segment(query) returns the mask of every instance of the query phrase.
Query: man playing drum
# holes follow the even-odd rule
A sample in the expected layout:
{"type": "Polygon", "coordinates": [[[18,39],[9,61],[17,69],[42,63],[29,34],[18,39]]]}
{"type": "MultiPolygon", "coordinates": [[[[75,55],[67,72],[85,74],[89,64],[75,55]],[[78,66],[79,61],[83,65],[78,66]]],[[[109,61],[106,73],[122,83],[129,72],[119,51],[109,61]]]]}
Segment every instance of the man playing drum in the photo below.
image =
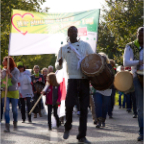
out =
{"type": "Polygon", "coordinates": [[[82,72],[80,68],[80,64],[82,60],[86,55],[94,53],[90,45],[86,42],[79,40],[77,40],[77,36],[78,32],[77,28],[73,26],[71,26],[68,30],[68,35],[69,39],[68,40],[68,44],[59,49],[58,55],[55,66],[56,66],[56,69],[62,69],[62,64],[64,59],[65,60],[67,65],[68,80],[68,84],[66,100],[66,116],[65,131],[63,137],[64,139],[68,139],[70,130],[72,127],[72,117],[73,107],[76,103],[76,97],[80,96],[80,118],[79,133],[77,136],[77,140],[78,138],[79,142],[90,143],[86,138],[87,124],[87,109],[89,105],[89,82],[85,75],[82,72]]]}
{"type": "Polygon", "coordinates": [[[142,86],[141,86],[136,73],[138,69],[139,70],[143,70],[143,64],[144,66],[143,57],[143,37],[144,27],[140,27],[137,32],[137,39],[135,41],[131,42],[126,45],[124,53],[123,62],[124,66],[131,66],[131,68],[133,75],[133,79],[135,90],[137,104],[138,116],[138,121],[140,130],[139,131],[139,136],[137,140],[140,141],[144,140],[143,139],[143,90],[142,86]]]}

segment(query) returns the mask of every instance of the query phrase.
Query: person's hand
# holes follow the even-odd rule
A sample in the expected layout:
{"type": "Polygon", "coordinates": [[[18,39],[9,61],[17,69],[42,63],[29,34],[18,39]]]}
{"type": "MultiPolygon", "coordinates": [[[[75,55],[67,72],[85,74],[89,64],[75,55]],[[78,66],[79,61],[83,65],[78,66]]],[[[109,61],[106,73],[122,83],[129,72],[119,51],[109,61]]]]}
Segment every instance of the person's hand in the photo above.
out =
{"type": "Polygon", "coordinates": [[[143,60],[140,60],[139,62],[139,66],[140,65],[144,64],[143,60]]]}
{"type": "Polygon", "coordinates": [[[42,82],[42,78],[39,78],[39,82],[42,82]]]}
{"type": "Polygon", "coordinates": [[[60,60],[59,58],[59,65],[61,66],[63,61],[62,57],[60,60]]]}
{"type": "Polygon", "coordinates": [[[43,91],[40,93],[43,95],[45,95],[45,92],[43,91]]]}
{"type": "Polygon", "coordinates": [[[36,80],[34,80],[33,83],[36,83],[36,80]]]}
{"type": "Polygon", "coordinates": [[[12,79],[12,74],[10,73],[10,69],[9,71],[7,68],[6,72],[12,79]]]}
{"type": "Polygon", "coordinates": [[[57,105],[60,105],[60,102],[56,102],[57,105]]]}

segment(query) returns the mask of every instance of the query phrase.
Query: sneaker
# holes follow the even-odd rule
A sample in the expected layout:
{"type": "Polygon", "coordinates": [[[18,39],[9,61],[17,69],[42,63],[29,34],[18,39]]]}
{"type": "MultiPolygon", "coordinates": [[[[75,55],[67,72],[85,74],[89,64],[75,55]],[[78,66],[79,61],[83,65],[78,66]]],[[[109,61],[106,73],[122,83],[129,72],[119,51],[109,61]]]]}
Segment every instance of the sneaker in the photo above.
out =
{"type": "Polygon", "coordinates": [[[78,140],[80,142],[78,143],[90,144],[92,143],[89,141],[84,137],[85,138],[82,138],[78,140]]]}
{"type": "Polygon", "coordinates": [[[139,141],[143,141],[143,136],[140,136],[136,139],[139,141]]]}
{"type": "Polygon", "coordinates": [[[22,122],[23,123],[25,123],[24,119],[22,122]]]}
{"type": "Polygon", "coordinates": [[[64,139],[68,139],[69,135],[69,130],[65,130],[63,137],[64,139]]]}
{"type": "Polygon", "coordinates": [[[135,114],[134,113],[133,118],[137,118],[137,115],[135,114]]]}

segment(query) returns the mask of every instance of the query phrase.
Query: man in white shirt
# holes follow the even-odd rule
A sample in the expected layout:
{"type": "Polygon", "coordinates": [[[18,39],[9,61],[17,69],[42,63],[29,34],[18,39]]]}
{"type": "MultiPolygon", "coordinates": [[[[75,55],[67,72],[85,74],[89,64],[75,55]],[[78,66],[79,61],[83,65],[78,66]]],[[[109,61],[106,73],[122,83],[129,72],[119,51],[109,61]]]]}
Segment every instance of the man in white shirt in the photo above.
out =
{"type": "Polygon", "coordinates": [[[134,41],[127,44],[125,48],[123,60],[123,65],[126,66],[131,66],[132,74],[133,72],[134,83],[136,98],[137,103],[138,117],[139,129],[140,127],[138,141],[142,141],[143,139],[143,90],[142,86],[141,86],[137,76],[137,70],[143,70],[144,63],[143,60],[143,37],[144,27],[140,27],[137,32],[137,39],[134,41]]]}
{"type": "Polygon", "coordinates": [[[79,40],[77,40],[77,35],[78,31],[76,27],[72,26],[68,29],[68,32],[69,42],[59,50],[58,55],[55,66],[56,66],[56,69],[61,69],[62,67],[63,60],[67,61],[66,62],[68,78],[68,85],[66,99],[66,116],[65,131],[63,137],[64,139],[68,139],[69,135],[69,132],[72,127],[72,117],[73,107],[76,103],[76,99],[79,95],[80,109],[80,118],[79,133],[77,136],[77,140],[78,138],[79,142],[90,143],[86,138],[87,124],[87,109],[89,105],[89,82],[85,75],[82,72],[80,68],[80,64],[82,60],[86,55],[94,53],[92,50],[90,45],[86,42],[79,40]]]}

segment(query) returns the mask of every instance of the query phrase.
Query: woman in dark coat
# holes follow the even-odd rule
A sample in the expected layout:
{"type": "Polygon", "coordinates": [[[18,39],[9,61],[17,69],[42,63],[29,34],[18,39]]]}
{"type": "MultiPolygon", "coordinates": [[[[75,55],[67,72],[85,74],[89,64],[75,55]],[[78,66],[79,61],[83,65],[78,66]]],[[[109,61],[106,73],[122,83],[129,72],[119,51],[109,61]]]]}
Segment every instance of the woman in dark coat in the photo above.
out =
{"type": "MultiPolygon", "coordinates": [[[[41,92],[45,84],[45,81],[43,75],[40,74],[39,71],[40,70],[38,65],[35,65],[33,69],[34,73],[31,77],[33,87],[34,97],[34,102],[36,102],[41,94],[40,92],[41,92]]],[[[40,100],[33,112],[34,112],[34,118],[37,118],[37,113],[39,113],[39,116],[42,117],[41,111],[42,107],[42,103],[41,100],[40,100]]]]}

